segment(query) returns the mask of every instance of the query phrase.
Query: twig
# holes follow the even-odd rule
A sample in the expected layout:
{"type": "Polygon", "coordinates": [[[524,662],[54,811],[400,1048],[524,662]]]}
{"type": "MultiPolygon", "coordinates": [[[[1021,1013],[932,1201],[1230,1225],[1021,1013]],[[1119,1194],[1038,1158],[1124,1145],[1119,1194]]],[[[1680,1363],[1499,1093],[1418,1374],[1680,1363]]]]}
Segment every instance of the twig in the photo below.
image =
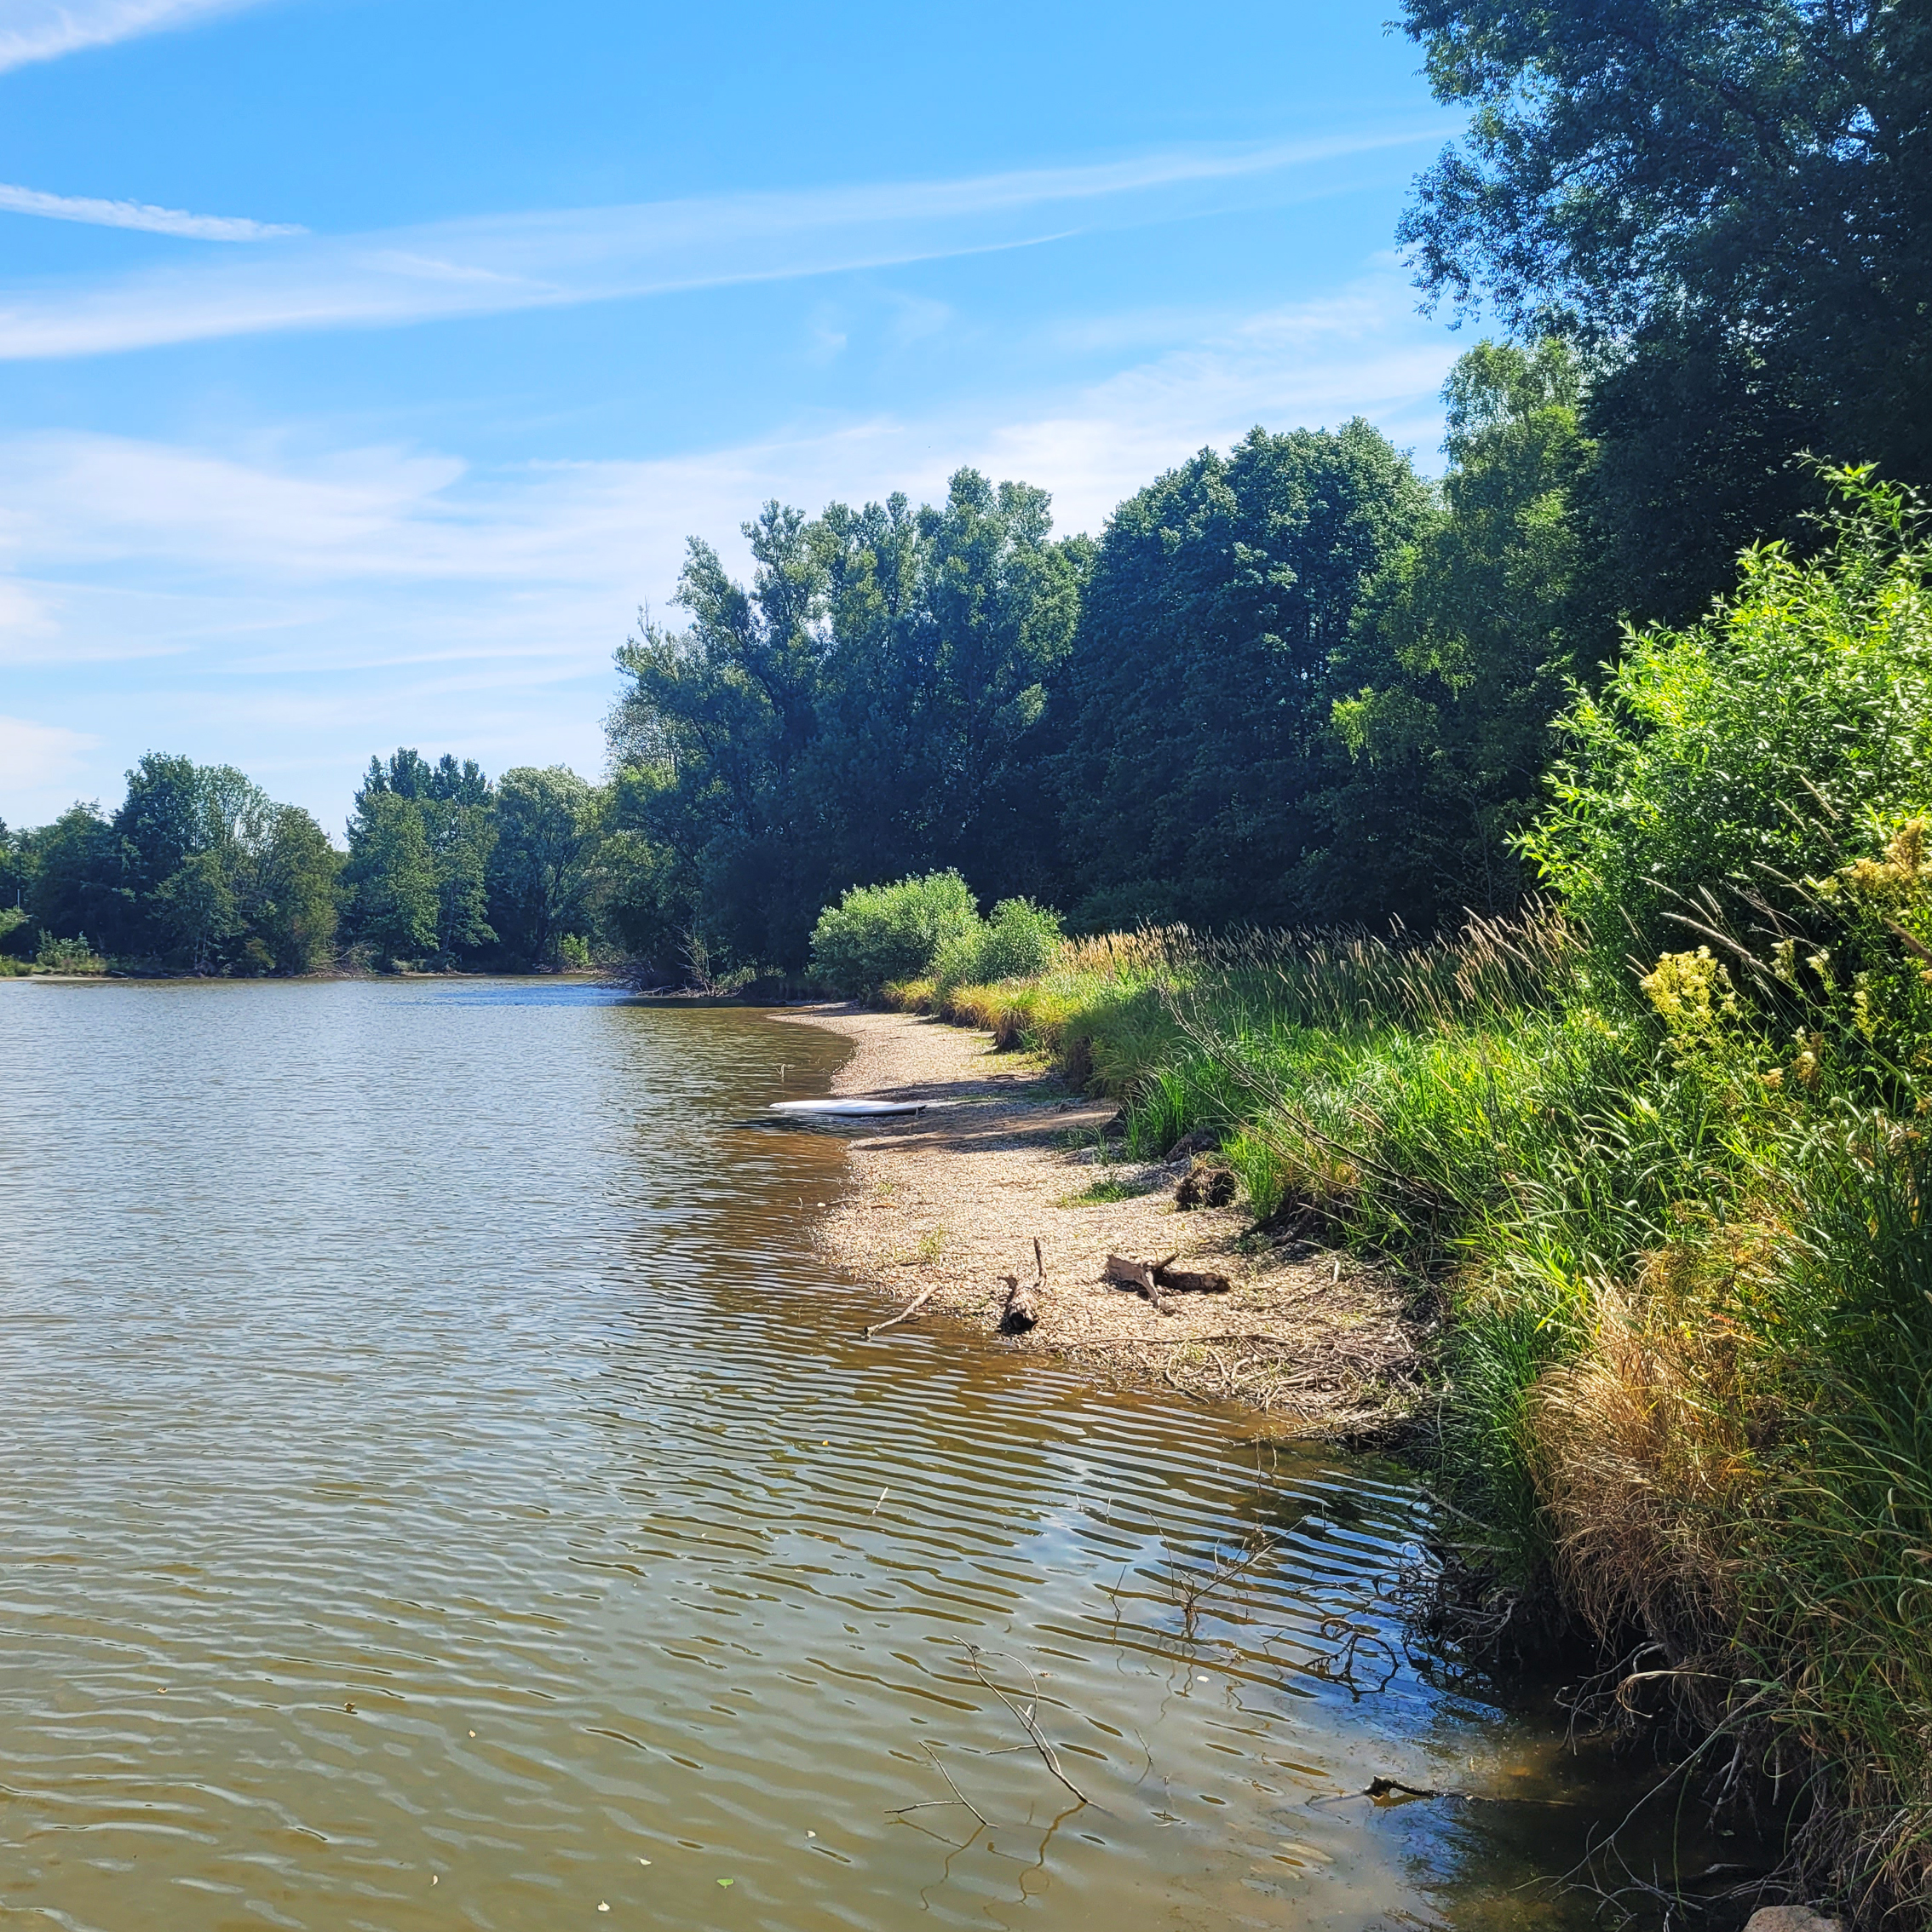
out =
{"type": "MultiPolygon", "coordinates": [[[[1022,1724],[1052,1775],[1083,1804],[1091,1802],[1063,1773],[1055,1751],[1039,1728],[1034,1715],[1038,1699],[1037,1678],[1032,1704],[1024,1711],[1003,1689],[986,1676],[980,1662],[979,1647],[968,1642],[964,1646],[975,1674],[981,1683],[1002,1700],[1022,1724]]],[[[1022,1664],[1032,1678],[1031,1668],[1022,1664]]]]}
{"type": "Polygon", "coordinates": [[[955,1802],[967,1808],[983,1827],[991,1828],[989,1822],[958,1788],[930,1745],[922,1739],[922,1746],[932,1764],[953,1793],[953,1798],[946,1801],[923,1801],[889,1809],[895,1815],[917,1809],[945,1807],[955,1802]]]}
{"type": "Polygon", "coordinates": [[[936,1288],[929,1288],[923,1291],[896,1315],[881,1323],[867,1326],[864,1331],[865,1338],[869,1339],[909,1320],[918,1312],[936,1291],[936,1288]]]}
{"type": "Polygon", "coordinates": [[[1185,1346],[1195,1343],[1268,1343],[1284,1348],[1291,1346],[1294,1337],[1251,1331],[1219,1332],[1205,1335],[1184,1335],[1164,1337],[1131,1336],[1122,1339],[1116,1346],[1185,1346]]]}

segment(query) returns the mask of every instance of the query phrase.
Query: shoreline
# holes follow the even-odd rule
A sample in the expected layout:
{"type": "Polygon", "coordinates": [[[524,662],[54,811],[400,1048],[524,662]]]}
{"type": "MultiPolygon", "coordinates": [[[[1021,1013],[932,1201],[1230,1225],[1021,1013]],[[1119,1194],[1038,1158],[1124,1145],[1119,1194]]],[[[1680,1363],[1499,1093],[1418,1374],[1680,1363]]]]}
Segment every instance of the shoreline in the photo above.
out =
{"type": "Polygon", "coordinates": [[[1268,1238],[1235,1206],[1179,1209],[1174,1193],[1192,1158],[1139,1162],[1105,1135],[1117,1107],[1074,1093],[1035,1055],[994,1049],[991,1035],[923,1016],[838,1003],[773,1010],[772,1018],[835,1032],[854,1045],[831,1079],[831,1095],[927,1101],[934,1111],[847,1132],[848,1180],[842,1197],[818,1217],[814,1240],[842,1274],[879,1297],[882,1322],[922,1294],[923,1309],[959,1320],[1009,1351],[1055,1355],[1100,1379],[1163,1386],[1196,1399],[1239,1404],[1259,1414],[1272,1434],[1372,1439],[1400,1432],[1427,1391],[1427,1336],[1392,1277],[1299,1238],[1268,1238]],[[1168,1294],[1161,1307],[1100,1278],[1109,1253],[1151,1262],[1177,1252],[1183,1266],[1212,1268],[1230,1279],[1230,1292],[1168,1294]],[[1045,1264],[1039,1324],[1021,1335],[1001,1332],[1006,1275],[1032,1279],[1036,1237],[1045,1264]]]}

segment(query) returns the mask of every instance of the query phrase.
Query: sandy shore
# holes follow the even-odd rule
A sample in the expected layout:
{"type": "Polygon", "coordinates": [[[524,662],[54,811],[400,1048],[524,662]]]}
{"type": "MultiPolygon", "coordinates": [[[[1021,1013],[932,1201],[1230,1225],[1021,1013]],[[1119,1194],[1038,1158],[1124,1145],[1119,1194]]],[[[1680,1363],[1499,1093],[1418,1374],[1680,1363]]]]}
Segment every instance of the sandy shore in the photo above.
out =
{"type": "Polygon", "coordinates": [[[993,1050],[989,1036],[917,1016],[829,1005],[787,1011],[784,1019],[830,1028],[855,1043],[833,1081],[834,1094],[939,1102],[929,1113],[848,1130],[851,1185],[821,1219],[818,1236],[831,1260],[880,1297],[876,1321],[929,1288],[927,1306],[998,1333],[1008,1274],[1032,1279],[1036,1237],[1044,1256],[1047,1291],[1038,1327],[998,1345],[1071,1357],[1094,1373],[1162,1382],[1195,1396],[1242,1401],[1268,1412],[1282,1432],[1365,1433],[1397,1422],[1412,1411],[1423,1383],[1418,1336],[1393,1284],[1343,1255],[1252,1236],[1239,1208],[1179,1210],[1174,1193],[1191,1160],[1136,1164],[1103,1131],[1116,1109],[1072,1094],[1035,1059],[993,1050]],[[1179,1251],[1182,1266],[1216,1270],[1233,1281],[1230,1293],[1167,1296],[1161,1313],[1140,1295],[1101,1281],[1109,1252],[1151,1262],[1179,1251]]]}

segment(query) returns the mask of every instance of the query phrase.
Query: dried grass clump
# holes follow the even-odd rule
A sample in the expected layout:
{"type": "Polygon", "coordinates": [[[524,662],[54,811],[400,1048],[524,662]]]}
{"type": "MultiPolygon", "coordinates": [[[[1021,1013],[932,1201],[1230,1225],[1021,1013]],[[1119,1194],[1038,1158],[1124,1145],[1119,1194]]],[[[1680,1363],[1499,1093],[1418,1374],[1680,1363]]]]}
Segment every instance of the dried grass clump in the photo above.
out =
{"type": "Polygon", "coordinates": [[[1757,1450],[1767,1424],[1755,1346],[1721,1308],[1682,1291],[1683,1256],[1668,1252],[1653,1258],[1633,1295],[1604,1288],[1595,1299],[1588,1342],[1578,1356],[1545,1370],[1532,1391],[1527,1410],[1531,1467],[1551,1527],[1555,1567],[1567,1597],[1607,1642],[1619,1639],[1633,1623],[1677,1666],[1709,1652],[1738,1619],[1736,1527],[1763,1479],[1757,1450]]]}
{"type": "Polygon", "coordinates": [[[963,985],[951,989],[939,1004],[940,1015],[952,1023],[992,1033],[996,1050],[1010,1050],[1022,1044],[1026,1030],[1031,1001],[1023,982],[1003,982],[993,985],[963,985]]]}

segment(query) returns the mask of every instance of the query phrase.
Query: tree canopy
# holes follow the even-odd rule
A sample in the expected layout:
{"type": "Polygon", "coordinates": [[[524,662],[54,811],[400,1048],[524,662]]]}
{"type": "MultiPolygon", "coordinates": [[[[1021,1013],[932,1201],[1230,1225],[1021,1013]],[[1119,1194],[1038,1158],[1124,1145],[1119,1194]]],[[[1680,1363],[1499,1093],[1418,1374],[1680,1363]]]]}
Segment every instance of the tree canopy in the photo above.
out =
{"type": "Polygon", "coordinates": [[[667,855],[632,866],[617,911],[638,946],[671,959],[697,940],[745,962],[800,967],[819,908],[842,887],[923,865],[960,866],[1002,885],[1032,883],[1053,818],[1038,788],[1049,681],[1067,654],[1087,546],[1053,541],[1045,492],[959,471],[942,504],[913,510],[902,495],[855,510],[837,503],[815,519],[773,503],[744,528],[755,567],[749,587],[734,580],[710,545],[693,538],[676,600],[692,620],[681,632],[649,621],[618,656],[628,681],[610,723],[614,760],[621,768],[612,819],[667,855]]]}
{"type": "Polygon", "coordinates": [[[1064,814],[1064,873],[1083,889],[1086,924],[1179,917],[1200,923],[1302,919],[1341,890],[1325,859],[1329,831],[1318,800],[1337,751],[1331,727],[1331,658],[1346,642],[1365,589],[1429,515],[1430,493],[1407,459],[1360,418],[1337,431],[1253,432],[1226,457],[1207,450],[1118,506],[1098,547],[1066,681],[1056,779],[1064,814]]]}
{"type": "Polygon", "coordinates": [[[1918,6],[1820,0],[1565,0],[1526,8],[1493,0],[1407,0],[1402,14],[1438,98],[1470,108],[1469,130],[1423,176],[1398,233],[1430,298],[1489,308],[1516,335],[1567,334],[1600,359],[1588,423],[1603,443],[1601,529],[1638,614],[1686,615],[1728,578],[1733,555],[1748,540],[1785,530],[1816,492],[1793,456],[1802,447],[1881,463],[1891,474],[1922,478],[1932,459],[1932,21],[1918,6]]]}

